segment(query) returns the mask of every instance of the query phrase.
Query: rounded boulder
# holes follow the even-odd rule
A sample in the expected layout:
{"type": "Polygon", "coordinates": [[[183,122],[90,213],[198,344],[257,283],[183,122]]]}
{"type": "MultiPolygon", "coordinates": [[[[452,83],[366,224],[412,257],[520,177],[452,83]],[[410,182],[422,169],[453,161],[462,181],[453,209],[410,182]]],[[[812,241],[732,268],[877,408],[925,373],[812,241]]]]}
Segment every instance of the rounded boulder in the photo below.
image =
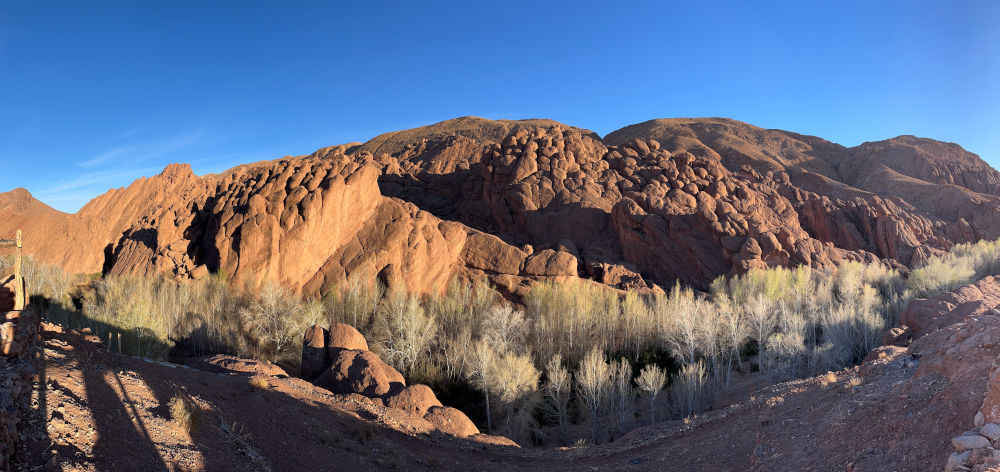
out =
{"type": "Polygon", "coordinates": [[[406,387],[392,395],[386,399],[386,406],[393,408],[399,409],[419,417],[424,417],[430,408],[442,405],[433,392],[428,386],[419,384],[406,387]]]}
{"type": "Polygon", "coordinates": [[[338,351],[345,350],[359,350],[368,351],[368,345],[363,335],[356,329],[350,325],[339,323],[333,323],[329,330],[329,335],[327,344],[327,348],[332,358],[338,351]]]}
{"type": "Polygon", "coordinates": [[[340,350],[332,356],[332,366],[314,381],[315,385],[328,390],[333,393],[346,394],[355,393],[372,398],[376,397],[383,398],[405,387],[405,381],[403,376],[373,353],[365,350],[340,350]]]}
{"type": "Polygon", "coordinates": [[[443,432],[461,438],[466,438],[473,435],[479,434],[479,430],[469,418],[464,413],[457,409],[449,407],[439,406],[431,406],[423,418],[435,426],[434,427],[443,432]]]}
{"type": "Polygon", "coordinates": [[[317,325],[313,325],[305,331],[303,340],[302,359],[300,370],[301,377],[306,380],[313,380],[331,366],[331,360],[327,348],[328,331],[322,327],[317,325]]]}

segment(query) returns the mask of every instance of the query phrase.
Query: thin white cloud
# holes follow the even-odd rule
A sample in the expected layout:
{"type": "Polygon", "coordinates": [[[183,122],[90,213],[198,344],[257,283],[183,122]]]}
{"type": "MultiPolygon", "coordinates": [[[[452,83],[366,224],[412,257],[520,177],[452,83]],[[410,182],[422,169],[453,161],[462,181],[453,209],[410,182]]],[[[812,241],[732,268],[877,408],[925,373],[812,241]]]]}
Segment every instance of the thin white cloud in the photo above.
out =
{"type": "Polygon", "coordinates": [[[136,179],[150,172],[156,173],[163,169],[155,167],[147,167],[149,168],[138,169],[130,168],[87,173],[80,175],[76,179],[50,187],[39,192],[37,196],[44,201],[43,196],[47,196],[56,197],[60,194],[67,191],[90,187],[94,185],[111,181],[118,181],[132,177],[136,179]]]}
{"type": "Polygon", "coordinates": [[[90,167],[101,164],[110,163],[134,163],[158,158],[183,148],[191,146],[199,142],[203,138],[203,133],[200,129],[164,140],[119,146],[103,152],[88,160],[77,164],[80,167],[90,167]]]}
{"type": "Polygon", "coordinates": [[[129,147],[120,147],[100,154],[97,156],[87,161],[76,164],[80,167],[89,167],[103,163],[114,157],[130,152],[133,148],[129,147]]]}

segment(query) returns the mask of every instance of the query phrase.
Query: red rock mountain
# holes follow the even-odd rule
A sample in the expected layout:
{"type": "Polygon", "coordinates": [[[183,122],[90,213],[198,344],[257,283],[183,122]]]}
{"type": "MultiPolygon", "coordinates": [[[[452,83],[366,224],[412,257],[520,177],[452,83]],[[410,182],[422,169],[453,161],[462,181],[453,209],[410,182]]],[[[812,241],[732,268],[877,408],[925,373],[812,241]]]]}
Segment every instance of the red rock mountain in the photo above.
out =
{"type": "Polygon", "coordinates": [[[816,137],[760,128],[729,119],[660,119],[628,126],[605,136],[549,120],[495,121],[465,116],[430,126],[381,135],[369,141],[324,148],[309,155],[243,165],[217,175],[195,176],[187,165],[171,164],[161,174],[100,195],[74,215],[56,212],[20,189],[0,195],[0,238],[23,228],[29,254],[77,272],[120,274],[168,274],[193,279],[221,270],[234,277],[271,278],[307,294],[321,294],[351,276],[380,277],[385,283],[420,292],[437,291],[453,276],[487,275],[503,292],[520,295],[535,281],[551,277],[584,277],[620,288],[642,288],[681,282],[704,288],[716,277],[771,265],[807,265],[820,270],[833,269],[845,260],[880,261],[898,268],[911,267],[954,244],[1000,237],[1000,173],[958,145],[908,136],[848,148],[816,137]]]}

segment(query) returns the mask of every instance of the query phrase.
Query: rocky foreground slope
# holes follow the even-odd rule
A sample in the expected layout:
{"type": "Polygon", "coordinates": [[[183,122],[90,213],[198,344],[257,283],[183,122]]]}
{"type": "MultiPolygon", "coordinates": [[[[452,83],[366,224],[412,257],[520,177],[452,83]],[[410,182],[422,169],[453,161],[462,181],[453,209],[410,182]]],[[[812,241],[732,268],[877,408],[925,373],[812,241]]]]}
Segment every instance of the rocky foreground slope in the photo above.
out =
{"type": "Polygon", "coordinates": [[[729,119],[668,119],[630,125],[605,137],[548,120],[496,121],[467,117],[381,136],[364,143],[324,148],[310,155],[244,165],[218,175],[196,177],[186,165],[170,165],[161,174],[96,197],[75,215],[61,214],[36,201],[23,188],[0,195],[0,236],[23,228],[29,253],[75,272],[119,274],[167,274],[194,279],[218,270],[236,277],[272,278],[307,294],[321,294],[350,276],[380,277],[385,283],[421,293],[439,289],[453,275],[486,277],[508,295],[521,295],[532,282],[549,277],[585,277],[620,288],[642,288],[681,282],[704,288],[715,277],[767,266],[804,264],[823,270],[847,260],[881,261],[897,268],[911,267],[957,243],[1000,237],[1000,174],[976,156],[953,144],[906,136],[849,148],[814,137],[756,127],[729,119]]]}

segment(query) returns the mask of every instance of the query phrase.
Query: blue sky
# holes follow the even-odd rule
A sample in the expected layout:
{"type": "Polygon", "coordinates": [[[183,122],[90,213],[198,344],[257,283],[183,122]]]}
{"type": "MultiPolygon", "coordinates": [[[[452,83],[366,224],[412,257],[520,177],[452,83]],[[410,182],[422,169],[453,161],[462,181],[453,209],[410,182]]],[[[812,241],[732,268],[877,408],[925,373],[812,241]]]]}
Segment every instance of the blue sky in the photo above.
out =
{"type": "Polygon", "coordinates": [[[466,115],[497,119],[550,118],[605,134],[624,126],[654,118],[720,116],[821,137],[849,146],[908,133],[958,143],[998,167],[1000,159],[1000,1],[683,2],[381,2],[200,2],[4,0],[0,5],[0,192],[23,186],[56,209],[72,212],[105,191],[157,173],[171,162],[189,162],[197,174],[217,172],[237,164],[308,153],[323,147],[466,115]]]}

